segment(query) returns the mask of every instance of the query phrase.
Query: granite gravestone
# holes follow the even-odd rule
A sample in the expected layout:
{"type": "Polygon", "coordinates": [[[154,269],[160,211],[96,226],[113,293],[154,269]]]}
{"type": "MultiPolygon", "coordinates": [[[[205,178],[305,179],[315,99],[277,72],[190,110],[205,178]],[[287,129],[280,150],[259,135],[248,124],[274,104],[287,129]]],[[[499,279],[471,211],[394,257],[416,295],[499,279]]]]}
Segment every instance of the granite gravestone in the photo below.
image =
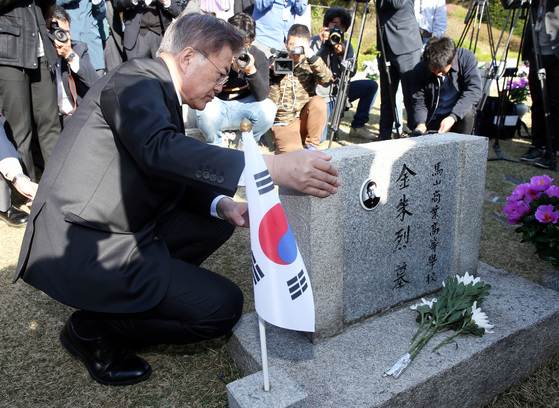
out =
{"type": "Polygon", "coordinates": [[[316,331],[309,336],[315,342],[341,333],[346,325],[388,309],[403,302],[437,291],[448,277],[455,274],[475,273],[477,269],[488,143],[485,137],[450,134],[443,134],[373,143],[328,150],[334,165],[339,169],[342,186],[337,194],[325,199],[307,196],[280,188],[280,198],[311,278],[316,309],[316,331]]]}

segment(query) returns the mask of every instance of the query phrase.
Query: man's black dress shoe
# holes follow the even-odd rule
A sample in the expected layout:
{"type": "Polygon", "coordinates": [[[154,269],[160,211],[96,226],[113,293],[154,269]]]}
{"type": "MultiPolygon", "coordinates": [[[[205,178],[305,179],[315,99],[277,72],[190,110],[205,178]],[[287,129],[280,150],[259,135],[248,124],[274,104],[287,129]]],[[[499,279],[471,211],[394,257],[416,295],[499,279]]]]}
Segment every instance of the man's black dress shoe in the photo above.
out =
{"type": "Polygon", "coordinates": [[[106,335],[99,336],[95,338],[89,339],[81,337],[76,333],[75,326],[75,316],[79,311],[73,314],[63,328],[60,334],[60,340],[63,346],[74,356],[80,358],[88,370],[92,378],[98,382],[105,385],[129,385],[138,383],[147,379],[151,374],[152,370],[150,365],[143,359],[133,354],[126,351],[115,343],[106,335]]]}
{"type": "Polygon", "coordinates": [[[4,221],[8,225],[12,227],[22,227],[26,226],[29,218],[29,214],[27,212],[23,211],[11,206],[8,210],[4,212],[0,211],[0,219],[4,221]]]}

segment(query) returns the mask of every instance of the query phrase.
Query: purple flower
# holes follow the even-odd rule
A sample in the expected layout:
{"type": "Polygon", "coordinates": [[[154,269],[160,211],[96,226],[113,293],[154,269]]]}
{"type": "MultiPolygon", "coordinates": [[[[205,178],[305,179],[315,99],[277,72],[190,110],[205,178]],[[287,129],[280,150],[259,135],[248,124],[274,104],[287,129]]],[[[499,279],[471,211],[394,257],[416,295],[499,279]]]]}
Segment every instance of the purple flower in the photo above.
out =
{"type": "Polygon", "coordinates": [[[543,176],[536,176],[532,177],[530,184],[530,185],[534,190],[538,191],[542,191],[542,192],[548,189],[553,181],[553,179],[547,175],[544,174],[543,176]]]}
{"type": "Polygon", "coordinates": [[[554,205],[541,205],[536,211],[535,216],[537,220],[543,223],[547,223],[552,222],[550,223],[556,224],[558,220],[559,216],[559,212],[554,212],[554,205]]]}
{"type": "Polygon", "coordinates": [[[528,213],[530,209],[528,205],[522,201],[516,201],[505,204],[504,208],[502,213],[508,215],[508,221],[507,221],[509,225],[515,225],[519,223],[521,217],[528,213]]]}
{"type": "Polygon", "coordinates": [[[559,197],[559,187],[555,186],[556,185],[551,185],[544,193],[548,195],[550,197],[559,197]]]}
{"type": "Polygon", "coordinates": [[[526,183],[517,186],[517,188],[512,192],[511,196],[507,197],[506,199],[510,202],[523,200],[525,195],[526,195],[530,188],[530,184],[526,183]]]}

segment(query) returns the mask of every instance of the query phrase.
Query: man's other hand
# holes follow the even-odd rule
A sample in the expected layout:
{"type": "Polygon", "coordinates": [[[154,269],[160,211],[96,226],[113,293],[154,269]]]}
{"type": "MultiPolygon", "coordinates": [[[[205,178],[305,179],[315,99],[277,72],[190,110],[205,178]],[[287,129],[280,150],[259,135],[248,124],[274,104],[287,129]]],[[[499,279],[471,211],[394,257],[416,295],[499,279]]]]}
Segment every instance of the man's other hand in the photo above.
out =
{"type": "Polygon", "coordinates": [[[216,209],[218,216],[225,220],[226,220],[236,227],[249,227],[248,203],[244,202],[237,202],[227,197],[223,197],[217,204],[216,209]]]}

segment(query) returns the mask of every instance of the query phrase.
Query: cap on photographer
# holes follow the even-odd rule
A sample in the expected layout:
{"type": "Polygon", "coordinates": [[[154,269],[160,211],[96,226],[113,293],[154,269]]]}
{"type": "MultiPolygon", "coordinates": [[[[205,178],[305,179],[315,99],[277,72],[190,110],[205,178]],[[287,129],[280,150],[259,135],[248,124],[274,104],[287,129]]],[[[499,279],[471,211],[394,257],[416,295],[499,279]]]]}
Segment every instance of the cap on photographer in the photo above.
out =
{"type": "MultiPolygon", "coordinates": [[[[332,80],[332,73],[321,58],[314,54],[310,46],[310,32],[307,26],[295,23],[289,30],[286,42],[287,61],[292,60],[292,65],[287,64],[283,67],[292,66],[292,72],[283,69],[280,73],[273,72],[270,76],[270,98],[278,108],[272,134],[276,147],[276,154],[279,154],[304,148],[315,150],[319,147],[322,133],[327,120],[326,111],[326,104],[323,98],[315,94],[316,84],[326,84],[332,80]]],[[[271,66],[275,66],[275,62],[273,57],[271,66]]]]}
{"type": "MultiPolygon", "coordinates": [[[[332,7],[327,10],[323,19],[323,26],[319,34],[311,38],[311,47],[323,60],[331,70],[333,77],[331,81],[326,84],[317,86],[316,93],[325,99],[327,105],[327,117],[329,118],[339,92],[339,81],[343,68],[341,64],[346,51],[347,41],[343,36],[352,23],[350,14],[346,9],[339,7],[332,7]]],[[[350,82],[346,94],[350,103],[354,101],[359,100],[351,125],[349,136],[371,140],[375,139],[374,135],[367,130],[365,125],[369,120],[369,113],[375,101],[379,85],[373,80],[365,79],[350,82]]],[[[347,59],[354,59],[354,51],[350,43],[347,53],[347,59]]],[[[324,127],[321,142],[327,139],[328,126],[324,127]]],[[[355,70],[350,75],[355,75],[355,70]]]]}

